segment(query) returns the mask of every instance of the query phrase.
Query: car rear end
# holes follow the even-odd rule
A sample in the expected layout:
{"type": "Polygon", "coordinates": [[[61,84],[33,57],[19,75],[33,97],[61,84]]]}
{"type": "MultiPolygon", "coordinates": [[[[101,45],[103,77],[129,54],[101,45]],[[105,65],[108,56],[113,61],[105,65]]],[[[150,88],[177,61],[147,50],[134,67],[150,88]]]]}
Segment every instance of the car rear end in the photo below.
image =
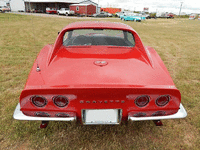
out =
{"type": "Polygon", "coordinates": [[[72,10],[67,11],[70,13],[67,15],[74,15],[76,13],[72,10]]]}
{"type": "Polygon", "coordinates": [[[57,9],[55,8],[47,7],[46,9],[46,13],[51,14],[56,14],[57,13],[57,9]]]}
{"type": "Polygon", "coordinates": [[[11,11],[10,7],[4,6],[0,6],[0,12],[10,12],[11,11]]]}
{"type": "MultiPolygon", "coordinates": [[[[144,52],[140,51],[143,47],[140,43],[140,39],[135,32],[133,41],[133,33],[125,30],[124,24],[117,24],[118,28],[123,25],[123,31],[119,30],[114,30],[110,31],[110,28],[105,30],[94,29],[87,29],[87,32],[82,30],[73,30],[74,34],[66,32],[58,34],[64,37],[60,40],[58,36],[57,42],[63,40],[62,47],[52,55],[54,57],[49,57],[48,51],[52,46],[46,46],[40,53],[37,59],[40,63],[36,61],[33,66],[25,87],[20,96],[20,101],[14,114],[14,119],[25,120],[37,120],[48,121],[52,120],[69,121],[79,119],[84,125],[110,124],[119,124],[123,121],[132,120],[145,120],[180,118],[184,118],[187,114],[181,104],[181,95],[174,85],[173,82],[166,69],[160,61],[160,59],[153,50],[147,47],[149,57],[151,54],[151,61],[148,60],[144,52]],[[124,44],[122,35],[129,36],[130,42],[124,44]],[[119,45],[114,46],[112,40],[117,40],[119,45]],[[93,41],[88,41],[88,36],[92,37],[93,41]],[[93,43],[96,38],[99,44],[93,43]],[[110,33],[106,38],[104,33],[110,33]],[[111,42],[105,44],[103,40],[111,42]],[[46,58],[51,63],[47,63],[46,58]],[[81,41],[84,43],[79,43],[81,41]]],[[[106,23],[98,23],[98,26],[106,25],[106,23]]],[[[54,45],[55,49],[59,47],[59,43],[54,45]]],[[[82,26],[86,25],[86,22],[79,24],[82,26]]],[[[94,23],[88,22],[93,27],[94,23]]]]}
{"type": "Polygon", "coordinates": [[[162,118],[167,119],[172,115],[176,114],[179,110],[181,105],[180,103],[181,99],[179,91],[175,89],[159,89],[127,87],[121,88],[105,88],[107,87],[101,88],[91,88],[60,88],[41,90],[24,90],[21,95],[20,100],[19,106],[21,113],[19,111],[14,114],[14,119],[25,120],[43,120],[54,121],[58,120],[63,121],[72,121],[77,119],[81,121],[84,125],[101,124],[118,124],[122,121],[125,121],[129,119],[135,121],[143,119],[147,120],[162,119],[162,118]]]}
{"type": "Polygon", "coordinates": [[[189,20],[195,20],[195,16],[194,15],[190,15],[189,18],[189,20]]]}

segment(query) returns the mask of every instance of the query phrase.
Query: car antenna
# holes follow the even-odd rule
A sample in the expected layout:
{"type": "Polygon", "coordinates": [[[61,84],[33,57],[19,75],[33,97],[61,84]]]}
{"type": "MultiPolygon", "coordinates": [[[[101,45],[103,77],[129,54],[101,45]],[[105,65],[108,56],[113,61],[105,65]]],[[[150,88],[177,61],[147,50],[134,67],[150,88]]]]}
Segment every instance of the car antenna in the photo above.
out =
{"type": "MultiPolygon", "coordinates": [[[[41,70],[39,66],[39,62],[38,57],[36,61],[38,62],[36,62],[37,64],[36,71],[38,72],[42,71],[41,70]]],[[[36,46],[35,34],[34,30],[35,31],[34,29],[32,30],[33,32],[34,45],[35,49],[37,49],[36,46]]],[[[32,28],[34,28],[33,25],[34,27],[33,22],[33,16],[31,20],[32,22],[32,28]]]]}

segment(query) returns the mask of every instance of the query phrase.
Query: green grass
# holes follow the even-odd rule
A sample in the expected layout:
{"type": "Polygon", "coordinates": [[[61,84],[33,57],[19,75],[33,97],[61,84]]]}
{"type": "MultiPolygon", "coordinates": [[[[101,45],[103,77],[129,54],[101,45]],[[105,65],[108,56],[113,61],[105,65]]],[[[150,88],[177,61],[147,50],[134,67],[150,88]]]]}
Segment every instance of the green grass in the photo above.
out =
{"type": "MultiPolygon", "coordinates": [[[[163,120],[164,126],[160,127],[156,127],[152,121],[136,122],[130,122],[117,126],[83,126],[79,124],[67,122],[50,122],[47,129],[39,129],[40,121],[18,121],[13,119],[12,116],[19,99],[20,93],[23,88],[35,58],[43,46],[49,43],[53,44],[57,36],[57,32],[70,23],[77,21],[82,21],[85,19],[45,17],[20,15],[4,13],[0,15],[0,27],[1,31],[0,42],[0,109],[0,149],[83,149],[81,150],[90,149],[157,149],[200,149],[200,100],[199,102],[200,93],[200,27],[199,29],[200,21],[184,19],[153,19],[145,21],[141,23],[131,22],[124,22],[134,28],[140,36],[144,44],[155,48],[163,60],[171,75],[177,88],[181,91],[182,97],[182,102],[189,115],[184,119],[168,120],[163,120]]],[[[106,21],[122,22],[119,19],[106,19],[106,21]]]]}

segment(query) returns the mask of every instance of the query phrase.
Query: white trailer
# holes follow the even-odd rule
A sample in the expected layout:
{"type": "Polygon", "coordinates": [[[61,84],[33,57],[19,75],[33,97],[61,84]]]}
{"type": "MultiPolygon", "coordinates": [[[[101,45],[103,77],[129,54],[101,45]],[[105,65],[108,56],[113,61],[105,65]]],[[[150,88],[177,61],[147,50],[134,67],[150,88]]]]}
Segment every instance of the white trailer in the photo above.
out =
{"type": "Polygon", "coordinates": [[[174,17],[171,13],[161,12],[157,12],[156,14],[156,18],[168,18],[166,19],[170,18],[174,18],[174,17]]]}
{"type": "Polygon", "coordinates": [[[11,12],[12,11],[25,11],[25,7],[24,0],[11,0],[10,3],[11,12]]]}

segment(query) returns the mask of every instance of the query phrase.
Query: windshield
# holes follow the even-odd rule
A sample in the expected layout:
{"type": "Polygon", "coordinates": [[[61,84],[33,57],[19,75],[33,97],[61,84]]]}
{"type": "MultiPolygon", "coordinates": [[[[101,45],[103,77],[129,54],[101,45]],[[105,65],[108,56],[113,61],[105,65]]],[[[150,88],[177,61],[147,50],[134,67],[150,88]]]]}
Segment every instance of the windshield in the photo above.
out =
{"type": "Polygon", "coordinates": [[[89,45],[93,45],[110,46],[125,46],[132,47],[136,44],[135,43],[134,37],[131,32],[126,31],[122,30],[102,29],[77,29],[79,30],[74,30],[66,32],[63,38],[63,45],[66,46],[72,46],[89,45]]]}

